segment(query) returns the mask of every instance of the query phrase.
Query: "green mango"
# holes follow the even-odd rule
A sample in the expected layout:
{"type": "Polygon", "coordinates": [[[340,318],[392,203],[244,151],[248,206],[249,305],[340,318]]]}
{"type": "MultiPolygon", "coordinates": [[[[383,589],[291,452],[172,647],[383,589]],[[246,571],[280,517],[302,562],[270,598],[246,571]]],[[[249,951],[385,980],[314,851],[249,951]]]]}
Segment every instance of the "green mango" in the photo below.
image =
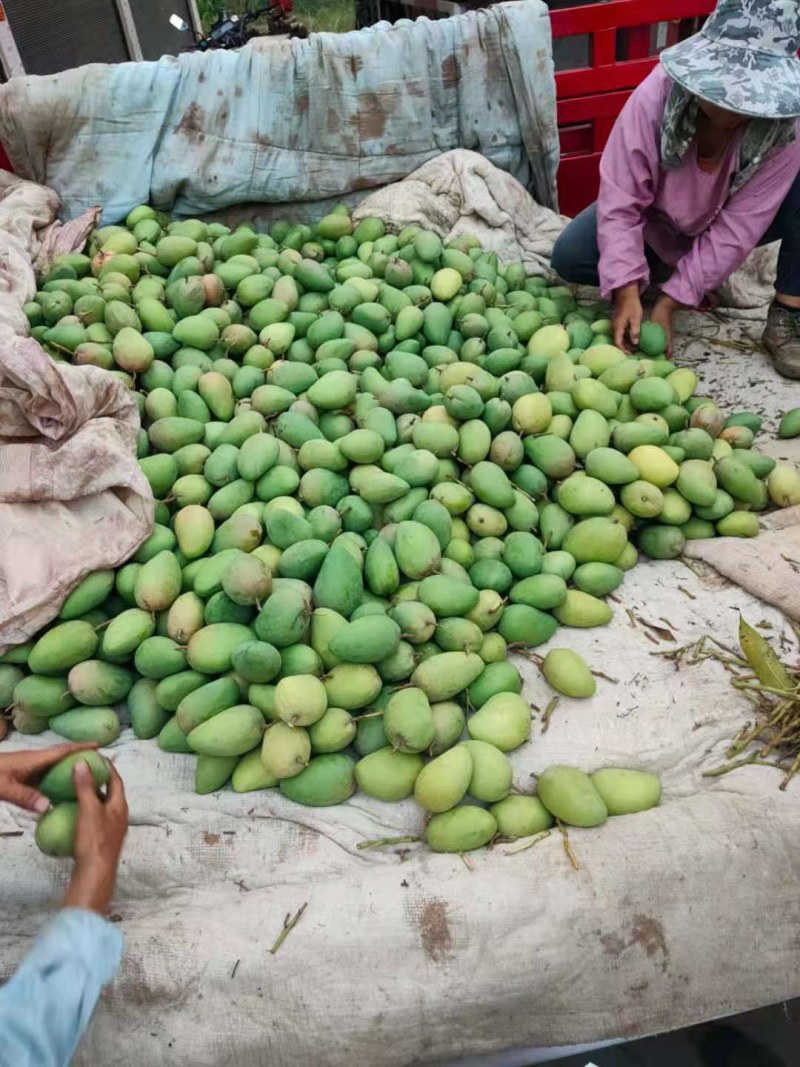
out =
{"type": "Polygon", "coordinates": [[[98,790],[109,782],[109,763],[103,756],[91,749],[69,755],[50,768],[39,781],[37,788],[54,804],[58,804],[77,800],[73,778],[74,767],[80,762],[88,765],[98,790]]]}
{"type": "MultiPolygon", "coordinates": [[[[204,627],[193,634],[189,640],[186,652],[186,657],[190,667],[202,674],[219,674],[231,669],[232,655],[238,646],[253,639],[253,632],[249,627],[234,623],[215,623],[204,627]]],[[[255,631],[258,633],[258,622],[255,631]]]]}
{"type": "Polygon", "coordinates": [[[355,776],[358,787],[365,793],[373,798],[389,802],[398,801],[410,796],[414,790],[414,784],[424,765],[422,757],[415,753],[400,751],[391,747],[382,747],[365,754],[355,766],[355,776]]]}
{"type": "Polygon", "coordinates": [[[558,692],[569,697],[584,698],[594,695],[596,688],[595,679],[582,657],[571,649],[550,649],[542,662],[542,672],[550,685],[558,692]]]}
{"type": "Polygon", "coordinates": [[[78,702],[85,705],[104,706],[112,706],[124,700],[134,682],[134,676],[126,669],[98,660],[86,660],[74,666],[70,671],[68,677],[69,690],[78,702]]]}
{"type": "Polygon", "coordinates": [[[63,674],[78,663],[92,657],[98,645],[98,635],[89,623],[77,619],[58,624],[43,634],[35,643],[29,653],[27,662],[29,670],[34,674],[51,675],[63,674]]]}
{"type": "Polygon", "coordinates": [[[583,628],[604,625],[609,621],[612,615],[611,609],[606,602],[577,589],[569,589],[564,602],[553,610],[553,614],[561,625],[583,628]]]}
{"type": "Polygon", "coordinates": [[[74,802],[65,802],[57,805],[43,815],[37,824],[35,834],[36,843],[41,852],[46,855],[55,857],[72,856],[74,852],[74,843],[79,811],[78,804],[74,802]]]}
{"type": "Polygon", "coordinates": [[[411,676],[412,684],[422,690],[429,701],[436,703],[448,700],[468,687],[484,669],[484,663],[477,654],[464,652],[444,652],[429,657],[419,664],[411,676]]]}
{"type": "Polygon", "coordinates": [[[576,455],[570,444],[553,435],[544,434],[536,437],[526,437],[523,442],[526,455],[533,465],[543,472],[547,477],[559,479],[565,478],[571,474],[575,468],[576,462],[576,455]]]}
{"type": "Polygon", "coordinates": [[[134,734],[138,739],[148,739],[158,736],[164,728],[169,718],[169,712],[159,702],[157,698],[157,691],[159,684],[155,680],[143,678],[135,682],[128,692],[126,703],[134,734]]]}
{"type": "Polygon", "coordinates": [[[234,705],[219,712],[193,729],[186,737],[191,749],[201,755],[223,757],[240,756],[253,749],[260,741],[264,728],[264,721],[260,711],[251,705],[234,705]]]}
{"type": "Polygon", "coordinates": [[[339,542],[333,544],[323,560],[314,585],[314,606],[331,608],[348,618],[360,603],[363,595],[363,576],[361,566],[339,542]]]}
{"type": "Polygon", "coordinates": [[[657,775],[635,770],[616,768],[604,768],[591,775],[591,781],[604,803],[610,816],[632,814],[647,810],[658,805],[661,797],[661,784],[657,775]]]}
{"type": "Polygon", "coordinates": [[[206,795],[220,790],[227,784],[239,762],[239,756],[227,756],[199,755],[195,764],[195,792],[199,795],[206,795]]]}
{"type": "Polygon", "coordinates": [[[508,692],[518,694],[522,692],[523,684],[522,678],[517,668],[506,660],[498,662],[486,664],[480,675],[472,682],[467,691],[469,705],[475,710],[479,709],[491,698],[499,693],[508,692]]]}
{"type": "Polygon", "coordinates": [[[329,706],[342,708],[348,711],[353,711],[367,706],[376,698],[382,687],[381,678],[374,666],[369,664],[344,664],[336,664],[325,677],[324,682],[329,706]]]}
{"type": "Polygon", "coordinates": [[[279,779],[268,772],[264,767],[261,757],[261,751],[259,747],[239,758],[231,778],[231,786],[234,792],[245,793],[273,787],[278,784],[279,779]]]}
{"type": "Polygon", "coordinates": [[[503,638],[510,644],[518,644],[529,647],[534,647],[549,640],[556,628],[556,621],[551,615],[536,608],[520,603],[506,607],[499,622],[498,630],[503,638]]]}
{"type": "Polygon", "coordinates": [[[681,555],[685,544],[685,536],[678,527],[666,525],[651,525],[640,531],[638,538],[639,548],[649,557],[653,559],[674,559],[681,555]]]}
{"type": "Polygon", "coordinates": [[[349,623],[335,634],[329,643],[329,652],[340,660],[350,663],[378,663],[392,655],[400,643],[401,631],[397,623],[387,616],[368,616],[349,623]]]}
{"type": "Polygon", "coordinates": [[[782,439],[788,439],[800,436],[800,407],[785,412],[781,418],[778,429],[778,437],[782,439]]]}
{"type": "Polygon", "coordinates": [[[117,739],[121,731],[119,719],[114,709],[105,707],[82,707],[66,711],[51,717],[48,722],[49,728],[61,736],[71,741],[82,742],[94,741],[101,746],[107,746],[117,739]]]}
{"type": "Polygon", "coordinates": [[[419,583],[418,592],[419,601],[429,607],[437,618],[444,618],[462,616],[477,605],[479,594],[476,588],[459,580],[440,574],[426,577],[419,583]]]}
{"type": "Polygon", "coordinates": [[[174,713],[180,705],[184,698],[207,683],[207,677],[190,669],[169,675],[162,679],[157,681],[153,694],[157,703],[166,711],[174,713]]]}
{"type": "Polygon", "coordinates": [[[510,839],[532,836],[548,830],[553,824],[553,818],[537,796],[513,795],[504,798],[491,806],[489,810],[496,821],[499,834],[510,839]]]}
{"type": "Polygon", "coordinates": [[[540,573],[524,578],[511,587],[509,594],[509,598],[513,604],[523,604],[544,611],[551,610],[564,602],[567,592],[566,582],[561,576],[554,574],[544,574],[540,573]]]}
{"type": "Polygon", "coordinates": [[[591,517],[578,523],[567,532],[562,543],[563,549],[571,554],[578,563],[599,562],[613,563],[624,547],[628,537],[623,527],[604,517],[591,517]]]}
{"type": "Polygon", "coordinates": [[[547,768],[538,778],[537,784],[539,796],[546,809],[556,818],[569,825],[588,828],[600,825],[606,821],[608,813],[605,803],[589,776],[575,768],[557,765],[547,768]]]}
{"type": "Polygon", "coordinates": [[[64,602],[58,617],[64,621],[72,621],[97,608],[107,598],[114,585],[115,573],[112,569],[93,571],[84,577],[73,589],[64,602]]]}
{"type": "Polygon", "coordinates": [[[166,550],[157,554],[145,563],[137,574],[134,586],[134,596],[137,607],[153,613],[167,610],[177,598],[182,588],[182,577],[181,566],[173,552],[166,550]]]}
{"type": "Polygon", "coordinates": [[[337,752],[347,747],[355,737],[356,731],[356,723],[352,716],[345,709],[333,708],[328,708],[323,716],[308,729],[313,754],[319,754],[337,752]]]}
{"type": "Polygon", "coordinates": [[[500,692],[489,698],[475,714],[468,719],[467,728],[471,738],[491,744],[505,752],[511,751],[527,741],[530,735],[531,708],[518,693],[500,692]]]}
{"type": "Polygon", "coordinates": [[[236,648],[230,658],[231,666],[237,674],[247,682],[262,685],[275,679],[282,669],[282,662],[281,655],[274,646],[266,641],[246,641],[236,648]]]}
{"type": "Polygon", "coordinates": [[[410,688],[397,691],[390,699],[384,712],[383,724],[387,739],[394,748],[401,752],[408,753],[421,752],[431,745],[435,736],[432,713],[427,695],[420,688],[410,688]]]}
{"type": "Polygon", "coordinates": [[[290,588],[282,590],[275,589],[264,605],[255,623],[255,632],[259,640],[267,642],[280,649],[301,641],[306,631],[311,611],[311,605],[308,597],[302,591],[290,588]]]}
{"type": "Polygon", "coordinates": [[[278,720],[265,731],[261,752],[262,765],[267,773],[279,780],[291,778],[301,773],[309,764],[311,749],[310,739],[306,730],[300,727],[294,728],[278,720]]]}
{"type": "Polygon", "coordinates": [[[294,802],[309,806],[327,807],[341,803],[348,799],[356,790],[355,769],[356,764],[350,757],[342,753],[333,753],[313,757],[307,766],[298,774],[280,781],[281,792],[294,802]]]}
{"type": "Polygon", "coordinates": [[[735,511],[716,522],[716,531],[719,536],[747,537],[757,537],[759,532],[759,524],[757,516],[753,512],[735,511]]]}
{"type": "Polygon", "coordinates": [[[427,764],[418,775],[414,784],[414,799],[426,810],[433,813],[438,813],[450,810],[463,799],[468,789],[473,773],[473,765],[471,756],[466,746],[457,746],[436,757],[427,764]]]}
{"type": "Polygon", "coordinates": [[[716,499],[717,489],[717,480],[714,469],[711,463],[700,459],[687,459],[681,464],[676,484],[677,491],[690,503],[703,508],[711,507],[716,499]]]}
{"type": "Polygon", "coordinates": [[[476,806],[465,804],[443,813],[434,815],[429,821],[426,831],[426,841],[434,852],[463,853],[483,847],[492,839],[497,831],[497,824],[490,812],[476,806]]]}
{"type": "Polygon", "coordinates": [[[441,548],[435,533],[427,526],[420,522],[412,521],[404,521],[399,523],[395,534],[394,553],[397,563],[402,573],[413,580],[422,579],[436,571],[441,563],[441,548]]]}

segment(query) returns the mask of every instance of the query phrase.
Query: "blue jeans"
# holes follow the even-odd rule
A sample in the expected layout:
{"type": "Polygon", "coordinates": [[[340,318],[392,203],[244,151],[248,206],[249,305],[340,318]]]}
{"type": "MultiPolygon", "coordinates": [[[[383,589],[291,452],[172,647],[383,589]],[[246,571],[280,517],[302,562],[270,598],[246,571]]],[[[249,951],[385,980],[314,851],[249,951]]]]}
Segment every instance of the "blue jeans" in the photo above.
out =
{"type": "MultiPolygon", "coordinates": [[[[568,224],[555,243],[551,263],[552,267],[563,280],[572,284],[595,286],[599,285],[598,266],[600,258],[597,237],[597,203],[587,208],[568,224]]],[[[781,241],[777,272],[776,290],[787,295],[800,296],[800,175],[798,175],[771,224],[758,245],[781,241]]],[[[645,244],[645,252],[654,281],[665,281],[671,270],[662,263],[651,248],[645,244]]]]}

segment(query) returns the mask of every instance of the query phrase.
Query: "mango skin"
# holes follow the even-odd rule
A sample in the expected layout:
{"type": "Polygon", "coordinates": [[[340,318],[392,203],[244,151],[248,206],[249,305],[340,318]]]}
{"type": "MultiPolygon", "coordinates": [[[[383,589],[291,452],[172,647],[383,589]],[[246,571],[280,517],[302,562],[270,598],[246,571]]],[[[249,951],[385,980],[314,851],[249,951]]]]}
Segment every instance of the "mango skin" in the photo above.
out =
{"type": "Polygon", "coordinates": [[[556,818],[569,825],[587,828],[598,826],[605,822],[608,816],[608,810],[604,801],[588,775],[576,768],[560,765],[553,765],[545,770],[538,778],[538,795],[547,810],[556,818]]]}
{"type": "Polygon", "coordinates": [[[356,785],[354,771],[356,762],[342,752],[313,757],[306,768],[293,777],[281,780],[280,785],[281,792],[296,803],[308,806],[321,807],[333,806],[344,802],[356,791],[356,785]]]}
{"type": "Polygon", "coordinates": [[[456,746],[432,760],[419,774],[414,784],[414,794],[416,802],[428,811],[438,813],[449,810],[462,800],[470,784],[473,768],[471,754],[465,746],[456,746]]]}
{"type": "Polygon", "coordinates": [[[582,657],[571,649],[555,648],[549,650],[542,663],[542,671],[547,681],[558,692],[570,697],[579,698],[589,698],[596,692],[596,683],[594,677],[582,657]]]}
{"type": "Polygon", "coordinates": [[[657,775],[641,771],[618,768],[604,768],[591,775],[592,783],[604,802],[610,816],[632,814],[648,810],[658,805],[661,797],[661,784],[657,775]]]}
{"type": "Polygon", "coordinates": [[[471,851],[482,847],[490,841],[497,831],[497,823],[489,811],[472,805],[467,804],[433,816],[427,826],[426,839],[429,846],[434,852],[453,853],[461,853],[471,851]]]}
{"type": "Polygon", "coordinates": [[[549,829],[553,825],[554,819],[544,806],[539,797],[523,795],[511,795],[492,805],[489,810],[497,822],[498,833],[509,838],[518,838],[531,836],[549,829]]]}
{"type": "Polygon", "coordinates": [[[75,832],[79,810],[77,802],[67,802],[59,804],[43,815],[37,824],[35,832],[35,841],[41,852],[48,856],[59,857],[73,856],[74,848],[75,832]]]}
{"type": "Polygon", "coordinates": [[[92,657],[97,647],[99,639],[94,629],[89,623],[78,620],[74,620],[61,623],[47,631],[39,638],[31,650],[28,659],[29,670],[33,673],[47,675],[61,674],[65,673],[78,663],[92,657]]]}
{"type": "Polygon", "coordinates": [[[243,755],[253,749],[259,742],[263,733],[264,721],[261,712],[251,705],[236,705],[220,712],[191,731],[187,738],[190,747],[200,755],[219,756],[236,756],[243,755]]]}
{"type": "Polygon", "coordinates": [[[364,756],[356,763],[355,772],[356,780],[360,789],[369,796],[382,801],[395,802],[404,799],[412,794],[416,780],[423,768],[425,762],[420,754],[401,752],[391,747],[382,747],[364,756]]]}
{"type": "Polygon", "coordinates": [[[104,757],[95,751],[90,749],[83,752],[74,753],[66,757],[50,769],[39,782],[38,788],[54,804],[75,800],[76,796],[73,779],[73,772],[76,765],[84,761],[89,767],[98,788],[106,785],[109,779],[109,766],[104,757]]]}

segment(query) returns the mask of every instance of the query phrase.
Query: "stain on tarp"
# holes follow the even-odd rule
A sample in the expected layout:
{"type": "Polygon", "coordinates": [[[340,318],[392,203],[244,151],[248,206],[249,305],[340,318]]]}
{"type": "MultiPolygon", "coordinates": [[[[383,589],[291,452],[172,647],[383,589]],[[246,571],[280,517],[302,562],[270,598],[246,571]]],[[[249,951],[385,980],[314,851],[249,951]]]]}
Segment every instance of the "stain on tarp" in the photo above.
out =
{"type": "Polygon", "coordinates": [[[379,138],[384,134],[388,120],[393,116],[395,99],[376,92],[366,92],[361,95],[358,121],[360,133],[362,140],[374,140],[379,138]]]}
{"type": "Polygon", "coordinates": [[[640,914],[635,916],[632,928],[632,942],[641,946],[645,951],[648,957],[652,957],[660,952],[662,956],[662,970],[666,970],[666,966],[669,959],[669,955],[664,930],[662,923],[651,917],[640,914]]]}
{"type": "Polygon", "coordinates": [[[617,960],[629,949],[636,947],[644,951],[648,958],[652,958],[661,953],[660,968],[665,973],[669,962],[669,954],[663,924],[652,917],[639,913],[634,916],[626,938],[616,933],[600,934],[599,939],[605,954],[617,960]]]}
{"type": "Polygon", "coordinates": [[[203,126],[204,112],[197,103],[193,102],[188,106],[176,128],[176,132],[184,134],[188,140],[198,143],[202,142],[205,137],[203,126]]]}
{"type": "Polygon", "coordinates": [[[457,84],[458,78],[458,66],[455,56],[452,55],[445,57],[441,65],[441,69],[443,85],[447,88],[452,88],[457,84]]]}
{"type": "Polygon", "coordinates": [[[223,103],[217,111],[209,112],[194,101],[189,104],[176,128],[176,132],[181,133],[190,141],[194,143],[201,143],[207,135],[222,136],[226,134],[227,126],[230,115],[230,108],[227,102],[223,103]]]}
{"type": "Polygon", "coordinates": [[[423,952],[426,958],[434,963],[442,963],[453,957],[463,943],[463,922],[448,902],[438,898],[423,897],[406,902],[406,913],[419,934],[423,952]]]}

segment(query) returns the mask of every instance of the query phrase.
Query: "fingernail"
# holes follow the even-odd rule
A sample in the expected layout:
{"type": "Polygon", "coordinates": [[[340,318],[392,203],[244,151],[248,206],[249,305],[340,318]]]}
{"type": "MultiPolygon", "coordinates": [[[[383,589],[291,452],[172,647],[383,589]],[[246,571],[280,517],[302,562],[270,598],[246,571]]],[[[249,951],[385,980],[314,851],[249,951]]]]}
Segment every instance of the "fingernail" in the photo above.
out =
{"type": "Polygon", "coordinates": [[[46,797],[42,796],[35,801],[34,809],[37,813],[42,814],[46,813],[50,807],[50,802],[46,797]]]}

